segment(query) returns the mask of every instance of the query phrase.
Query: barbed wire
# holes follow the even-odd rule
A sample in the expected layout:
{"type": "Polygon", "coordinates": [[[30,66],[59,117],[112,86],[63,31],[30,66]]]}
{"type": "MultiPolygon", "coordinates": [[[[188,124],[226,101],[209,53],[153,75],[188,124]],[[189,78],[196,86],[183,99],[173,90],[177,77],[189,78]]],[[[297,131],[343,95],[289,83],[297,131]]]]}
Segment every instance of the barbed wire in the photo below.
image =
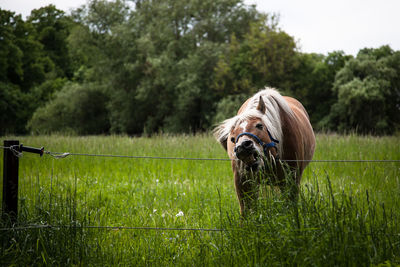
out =
{"type": "MultiPolygon", "coordinates": [[[[61,159],[65,158],[69,156],[75,156],[98,157],[120,158],[135,159],[146,159],[169,160],[178,160],[201,161],[232,161],[232,159],[220,158],[207,158],[185,157],[172,157],[150,156],[140,156],[124,155],[102,154],[79,153],[59,152],[44,151],[44,154],[51,156],[57,159],[61,159]]],[[[297,162],[320,163],[400,163],[400,160],[388,159],[361,160],[361,159],[350,159],[318,160],[306,160],[286,159],[282,159],[279,161],[286,162],[297,162]]],[[[12,147],[8,147],[0,146],[0,148],[6,149],[10,149],[16,157],[22,157],[23,153],[18,151],[12,147]]]]}

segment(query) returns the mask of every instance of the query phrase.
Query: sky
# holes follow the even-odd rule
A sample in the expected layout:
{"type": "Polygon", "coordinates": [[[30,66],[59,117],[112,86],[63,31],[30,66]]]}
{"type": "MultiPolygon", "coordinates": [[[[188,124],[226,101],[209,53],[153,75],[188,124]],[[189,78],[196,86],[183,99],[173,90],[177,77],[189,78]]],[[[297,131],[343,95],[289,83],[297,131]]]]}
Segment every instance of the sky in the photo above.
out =
{"type": "Polygon", "coordinates": [[[388,45],[395,50],[400,50],[400,0],[394,0],[307,0],[244,0],[248,4],[256,4],[258,10],[271,13],[276,13],[280,14],[280,20],[279,27],[286,32],[295,38],[303,52],[312,52],[326,54],[333,51],[342,50],[347,54],[356,55],[359,50],[363,48],[376,48],[384,45],[388,45]]]}
{"type": "MultiPolygon", "coordinates": [[[[361,48],[375,48],[388,44],[393,50],[400,50],[400,0],[281,0],[243,0],[247,4],[256,4],[258,10],[269,13],[280,14],[279,28],[295,38],[301,52],[326,54],[333,51],[342,50],[347,54],[356,55],[361,48]]],[[[86,3],[86,0],[0,0],[0,8],[13,11],[25,17],[29,15],[31,10],[45,6],[52,3],[59,9],[68,11],[72,8],[76,8],[86,3]]]]}

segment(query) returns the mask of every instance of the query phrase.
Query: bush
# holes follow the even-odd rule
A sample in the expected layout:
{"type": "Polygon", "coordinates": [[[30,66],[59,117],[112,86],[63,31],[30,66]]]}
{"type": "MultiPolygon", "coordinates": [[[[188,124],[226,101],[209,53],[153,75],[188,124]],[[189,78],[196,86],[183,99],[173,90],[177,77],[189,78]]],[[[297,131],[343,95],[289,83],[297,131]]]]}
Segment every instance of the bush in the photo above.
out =
{"type": "Polygon", "coordinates": [[[26,95],[22,93],[18,86],[11,84],[0,82],[0,135],[12,133],[23,133],[25,128],[25,121],[26,113],[23,107],[28,103],[26,95]]]}
{"type": "Polygon", "coordinates": [[[47,103],[44,107],[40,107],[34,114],[28,124],[28,128],[32,133],[41,134],[58,133],[60,132],[72,134],[80,134],[84,135],[91,134],[101,134],[109,132],[110,124],[108,118],[108,112],[106,107],[109,97],[105,94],[103,89],[95,84],[81,84],[68,83],[61,91],[55,94],[55,98],[47,103]]]}
{"type": "Polygon", "coordinates": [[[214,124],[220,123],[221,122],[236,115],[239,109],[248,97],[245,95],[241,94],[239,95],[230,95],[222,99],[217,105],[217,110],[216,115],[215,115],[213,120],[214,124]]]}
{"type": "Polygon", "coordinates": [[[332,106],[330,114],[321,123],[328,128],[342,132],[349,131],[356,129],[360,133],[385,134],[392,134],[400,127],[400,120],[398,114],[400,103],[400,51],[395,52],[386,46],[376,49],[367,49],[361,50],[355,59],[349,60],[341,70],[336,75],[333,89],[337,96],[337,102],[332,106]]]}

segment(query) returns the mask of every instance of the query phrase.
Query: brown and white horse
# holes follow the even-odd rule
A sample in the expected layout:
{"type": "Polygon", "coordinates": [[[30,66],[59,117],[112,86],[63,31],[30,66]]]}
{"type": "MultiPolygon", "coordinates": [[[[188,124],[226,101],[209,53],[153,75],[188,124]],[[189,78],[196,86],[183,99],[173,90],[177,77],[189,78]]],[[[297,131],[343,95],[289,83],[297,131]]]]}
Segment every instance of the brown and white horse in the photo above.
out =
{"type": "Polygon", "coordinates": [[[247,100],[240,108],[237,115],[221,123],[214,131],[214,135],[227,151],[231,160],[237,195],[239,201],[241,214],[245,215],[252,207],[251,202],[258,196],[256,188],[261,179],[266,179],[269,184],[279,186],[281,190],[289,189],[287,177],[289,177],[295,186],[294,197],[297,197],[298,189],[303,171],[309,162],[300,160],[312,160],[315,148],[315,136],[306,111],[302,104],[294,98],[283,96],[277,91],[273,89],[264,89],[247,100]],[[290,170],[291,175],[287,176],[286,169],[290,170]],[[290,167],[285,169],[284,165],[290,167]]]}

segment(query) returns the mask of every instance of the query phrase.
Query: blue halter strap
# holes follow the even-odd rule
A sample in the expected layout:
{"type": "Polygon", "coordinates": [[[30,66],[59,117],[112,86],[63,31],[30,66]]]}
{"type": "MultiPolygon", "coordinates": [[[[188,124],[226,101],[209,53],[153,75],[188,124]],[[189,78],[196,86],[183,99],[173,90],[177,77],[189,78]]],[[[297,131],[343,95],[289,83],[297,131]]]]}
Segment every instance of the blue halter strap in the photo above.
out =
{"type": "Polygon", "coordinates": [[[276,139],[274,139],[269,131],[270,130],[267,130],[269,137],[271,140],[271,142],[269,143],[265,143],[261,141],[261,139],[257,136],[253,134],[248,132],[244,132],[238,135],[235,141],[236,144],[239,139],[239,138],[245,135],[249,136],[255,139],[263,148],[265,156],[267,156],[268,152],[268,148],[273,147],[275,147],[276,150],[278,150],[277,145],[280,142],[276,139]]]}

